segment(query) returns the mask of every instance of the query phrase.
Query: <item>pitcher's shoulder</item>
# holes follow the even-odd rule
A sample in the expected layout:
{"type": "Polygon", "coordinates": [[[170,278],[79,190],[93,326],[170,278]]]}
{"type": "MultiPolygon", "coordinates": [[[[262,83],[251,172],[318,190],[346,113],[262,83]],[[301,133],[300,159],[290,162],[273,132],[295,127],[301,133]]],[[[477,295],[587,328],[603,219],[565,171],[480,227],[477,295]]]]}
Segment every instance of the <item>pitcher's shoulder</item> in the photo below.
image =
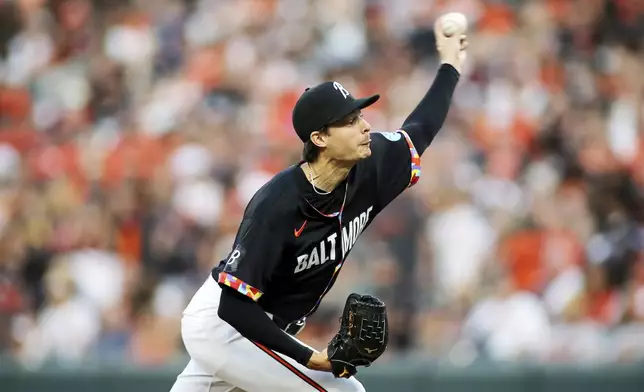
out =
{"type": "Polygon", "coordinates": [[[260,187],[251,199],[246,208],[245,216],[280,217],[284,217],[295,210],[299,200],[299,193],[296,181],[296,174],[295,170],[300,170],[296,167],[290,167],[278,173],[266,183],[260,187]]]}

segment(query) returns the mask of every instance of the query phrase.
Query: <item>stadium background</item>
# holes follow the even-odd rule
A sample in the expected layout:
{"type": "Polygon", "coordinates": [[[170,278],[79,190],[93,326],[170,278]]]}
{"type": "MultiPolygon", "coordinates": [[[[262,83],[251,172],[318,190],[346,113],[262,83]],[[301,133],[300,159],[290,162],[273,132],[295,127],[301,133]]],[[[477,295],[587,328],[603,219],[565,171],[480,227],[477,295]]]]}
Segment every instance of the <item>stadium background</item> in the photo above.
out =
{"type": "Polygon", "coordinates": [[[480,376],[491,377],[495,390],[562,390],[547,383],[555,380],[586,389],[624,385],[644,373],[644,167],[644,2],[623,0],[0,0],[0,383],[12,390],[70,390],[54,381],[86,375],[86,389],[118,381],[141,392],[141,376],[164,391],[186,360],[178,329],[182,309],[213,266],[227,252],[244,207],[254,191],[276,172],[298,160],[302,148],[290,125],[290,108],[306,86],[330,78],[341,82],[357,95],[381,92],[385,97],[365,114],[375,131],[395,130],[429,86],[438,66],[431,25],[438,14],[454,10],[466,13],[471,23],[469,56],[445,127],[423,158],[423,180],[393,203],[360,238],[337,284],[300,337],[319,349],[332,337],[345,296],[354,291],[374,293],[388,302],[393,337],[387,354],[365,374],[386,383],[403,374],[424,390],[422,377],[441,374],[467,390],[480,384],[480,376]],[[589,369],[591,373],[557,377],[557,369],[589,369]]]}

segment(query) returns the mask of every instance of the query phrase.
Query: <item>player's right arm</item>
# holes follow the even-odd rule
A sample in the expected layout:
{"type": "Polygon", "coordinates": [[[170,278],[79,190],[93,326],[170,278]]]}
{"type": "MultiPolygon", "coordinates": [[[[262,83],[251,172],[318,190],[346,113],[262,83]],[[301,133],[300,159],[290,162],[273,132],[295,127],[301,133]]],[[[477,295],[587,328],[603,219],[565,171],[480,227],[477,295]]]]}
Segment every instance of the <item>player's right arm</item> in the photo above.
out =
{"type": "Polygon", "coordinates": [[[421,157],[443,126],[451,104],[452,97],[460,77],[461,64],[464,57],[467,42],[459,37],[444,37],[436,28],[437,45],[441,63],[436,76],[428,91],[396,132],[376,133],[372,134],[372,157],[370,161],[374,166],[380,207],[384,208],[388,204],[404,190],[414,185],[420,179],[421,165],[421,157]]]}
{"type": "Polygon", "coordinates": [[[407,133],[418,155],[422,156],[424,152],[432,142],[442,127],[450,107],[453,94],[460,77],[463,62],[466,56],[467,41],[465,37],[456,35],[449,37],[444,36],[440,28],[440,22],[436,22],[434,29],[437,44],[437,49],[441,64],[434,80],[429,90],[405,120],[401,129],[407,133]]]}
{"type": "Polygon", "coordinates": [[[277,222],[267,218],[245,218],[241,224],[232,250],[223,267],[216,278],[222,290],[218,312],[220,318],[227,322],[243,336],[272,350],[292,358],[302,365],[319,370],[326,370],[323,363],[315,362],[319,355],[306,346],[301,344],[277,326],[263,310],[257,302],[262,296],[269,280],[280,260],[283,252],[283,242],[277,222]]]}

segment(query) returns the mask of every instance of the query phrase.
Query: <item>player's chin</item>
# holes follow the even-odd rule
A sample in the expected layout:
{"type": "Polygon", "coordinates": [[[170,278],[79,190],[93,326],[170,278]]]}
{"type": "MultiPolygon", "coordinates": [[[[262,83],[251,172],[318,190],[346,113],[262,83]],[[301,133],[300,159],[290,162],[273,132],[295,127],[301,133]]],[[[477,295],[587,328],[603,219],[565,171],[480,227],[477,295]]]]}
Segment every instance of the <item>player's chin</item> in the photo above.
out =
{"type": "Polygon", "coordinates": [[[358,156],[362,159],[366,158],[370,156],[372,152],[371,150],[370,143],[366,143],[368,144],[361,144],[358,149],[358,156]]]}

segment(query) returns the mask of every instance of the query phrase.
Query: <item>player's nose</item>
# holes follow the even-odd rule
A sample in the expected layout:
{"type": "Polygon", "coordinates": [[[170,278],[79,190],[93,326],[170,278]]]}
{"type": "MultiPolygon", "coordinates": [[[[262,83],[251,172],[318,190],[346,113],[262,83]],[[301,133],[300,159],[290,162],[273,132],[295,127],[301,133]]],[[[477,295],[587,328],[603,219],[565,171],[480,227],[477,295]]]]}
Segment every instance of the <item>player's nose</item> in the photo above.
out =
{"type": "Polygon", "coordinates": [[[363,117],[362,120],[361,128],[362,126],[362,133],[367,133],[371,131],[371,126],[363,117]]]}

